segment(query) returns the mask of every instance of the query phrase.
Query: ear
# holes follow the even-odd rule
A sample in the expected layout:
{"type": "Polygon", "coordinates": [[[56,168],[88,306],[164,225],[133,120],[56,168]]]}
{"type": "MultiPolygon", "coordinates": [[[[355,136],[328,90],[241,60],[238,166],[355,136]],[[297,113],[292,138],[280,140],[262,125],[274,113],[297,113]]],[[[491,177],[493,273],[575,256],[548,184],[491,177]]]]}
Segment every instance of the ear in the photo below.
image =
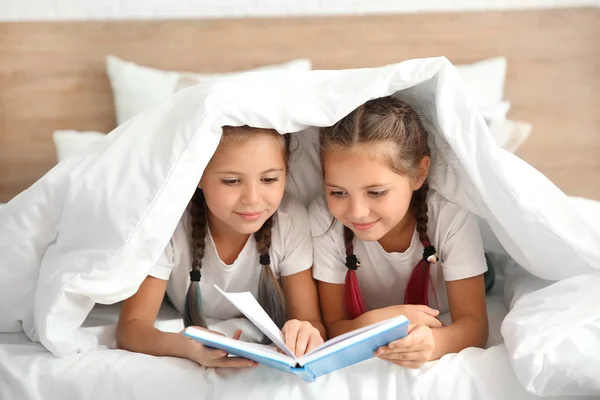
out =
{"type": "Polygon", "coordinates": [[[430,156],[423,156],[419,162],[418,173],[413,182],[413,190],[417,190],[421,188],[428,176],[431,162],[430,156]]]}

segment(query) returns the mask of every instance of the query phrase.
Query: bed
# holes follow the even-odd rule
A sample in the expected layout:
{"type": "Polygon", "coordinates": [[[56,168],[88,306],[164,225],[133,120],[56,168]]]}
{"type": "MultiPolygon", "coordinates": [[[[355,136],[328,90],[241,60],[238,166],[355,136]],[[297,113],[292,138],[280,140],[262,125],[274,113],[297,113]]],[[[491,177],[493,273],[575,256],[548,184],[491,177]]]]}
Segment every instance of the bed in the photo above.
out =
{"type": "MultiPolygon", "coordinates": [[[[106,73],[105,56],[110,54],[142,64],[174,71],[217,72],[236,71],[298,59],[309,59],[315,69],[335,69],[376,66],[418,57],[445,55],[455,64],[466,64],[496,56],[505,56],[508,66],[504,96],[512,104],[507,118],[531,124],[533,132],[516,150],[518,155],[545,174],[566,193],[579,198],[600,199],[600,159],[594,155],[600,150],[600,84],[599,59],[600,8],[575,9],[294,19],[269,19],[202,21],[25,23],[0,23],[0,34],[7,39],[0,44],[0,76],[4,83],[0,89],[0,175],[0,202],[7,202],[56,165],[57,151],[52,133],[58,129],[109,133],[123,117],[113,103],[113,89],[106,73]]],[[[241,372],[205,370],[184,360],[152,357],[115,350],[114,331],[120,305],[96,305],[83,326],[99,338],[100,350],[62,359],[54,357],[41,344],[30,341],[23,333],[0,333],[0,393],[2,398],[35,399],[159,398],[192,395],[202,398],[263,397],[320,398],[398,398],[404,395],[422,398],[443,398],[446,393],[461,393],[463,398],[537,398],[520,385],[505,351],[500,326],[508,310],[504,301],[502,274],[487,303],[490,316],[490,339],[486,350],[470,349],[429,364],[420,371],[399,370],[373,359],[328,376],[314,384],[305,384],[293,377],[262,368],[241,372]]],[[[178,332],[182,327],[181,318],[166,304],[156,324],[161,329],[178,332]]],[[[593,200],[577,199],[587,216],[600,208],[593,200]]]]}
{"type": "MultiPolygon", "coordinates": [[[[109,305],[97,305],[84,323],[85,329],[93,332],[100,337],[101,349],[88,354],[64,359],[57,358],[48,352],[41,344],[31,342],[24,333],[0,334],[0,360],[11,360],[0,371],[0,393],[9,393],[8,399],[43,399],[168,398],[193,395],[199,398],[231,398],[242,395],[250,399],[262,399],[265,395],[264,389],[258,388],[251,390],[253,385],[268,385],[275,389],[275,381],[286,381],[279,391],[272,391],[272,398],[288,397],[285,392],[289,390],[297,391],[300,398],[319,398],[341,393],[346,398],[362,398],[370,393],[378,393],[378,398],[397,398],[402,392],[400,375],[396,383],[387,382],[384,388],[376,379],[362,379],[361,384],[353,387],[348,379],[372,368],[391,368],[369,361],[308,385],[296,378],[260,366],[257,370],[217,372],[204,369],[188,361],[172,358],[157,358],[115,349],[115,330],[120,304],[109,305]],[[240,375],[227,386],[221,380],[232,374],[240,375]]],[[[488,299],[490,330],[489,346],[501,345],[503,341],[500,332],[500,324],[507,311],[500,289],[495,290],[488,299]]],[[[158,329],[176,332],[183,329],[182,320],[175,309],[165,302],[156,322],[158,329]]],[[[479,398],[485,385],[468,390],[473,398],[479,398]]],[[[506,365],[502,366],[503,359],[499,359],[497,365],[501,370],[489,371],[491,375],[505,373],[506,365]]],[[[475,349],[478,358],[489,358],[494,356],[475,349]]],[[[513,391],[517,399],[524,394],[522,389],[513,391]]],[[[501,353],[492,348],[491,353],[501,353]]]]}

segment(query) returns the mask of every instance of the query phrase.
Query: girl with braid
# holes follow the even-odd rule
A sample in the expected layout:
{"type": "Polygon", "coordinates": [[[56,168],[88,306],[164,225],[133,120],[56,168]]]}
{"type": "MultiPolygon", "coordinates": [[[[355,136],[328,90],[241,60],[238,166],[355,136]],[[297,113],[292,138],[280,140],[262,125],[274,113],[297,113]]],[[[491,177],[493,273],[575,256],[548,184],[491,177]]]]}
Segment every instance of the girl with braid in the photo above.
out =
{"type": "MultiPolygon", "coordinates": [[[[227,292],[250,291],[283,332],[287,346],[299,356],[323,343],[325,329],[321,319],[315,282],[312,277],[313,252],[307,212],[303,205],[284,192],[289,154],[289,135],[281,135],[273,130],[245,127],[224,127],[221,142],[206,168],[190,203],[161,258],[135,294],[124,302],[117,328],[117,342],[120,348],[153,355],[187,358],[207,367],[255,367],[255,362],[240,358],[228,358],[224,351],[207,348],[180,333],[166,333],[155,329],[153,325],[165,293],[183,315],[185,326],[207,327],[206,318],[223,320],[241,317],[241,313],[213,288],[215,284],[227,292]]],[[[233,337],[240,338],[239,329],[233,337]]]]}
{"type": "Polygon", "coordinates": [[[426,362],[471,346],[482,347],[487,343],[488,330],[483,273],[487,270],[482,241],[475,216],[445,199],[429,188],[427,180],[430,164],[428,136],[417,113],[409,106],[397,98],[391,96],[368,101],[333,126],[320,129],[321,155],[325,185],[325,199],[317,198],[309,208],[314,254],[313,276],[317,279],[323,319],[331,337],[402,314],[410,320],[409,335],[374,351],[376,357],[409,368],[419,368],[426,362]],[[445,327],[436,317],[449,310],[452,323],[445,327]]]}

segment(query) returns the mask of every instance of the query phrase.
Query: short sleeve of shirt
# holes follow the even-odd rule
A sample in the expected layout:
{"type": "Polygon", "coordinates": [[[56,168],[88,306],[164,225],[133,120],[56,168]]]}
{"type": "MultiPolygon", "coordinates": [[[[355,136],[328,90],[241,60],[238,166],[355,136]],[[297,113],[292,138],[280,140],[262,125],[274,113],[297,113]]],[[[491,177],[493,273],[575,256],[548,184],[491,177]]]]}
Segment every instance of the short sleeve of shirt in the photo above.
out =
{"type": "Polygon", "coordinates": [[[340,284],[344,284],[347,270],[345,263],[345,253],[343,239],[343,226],[337,221],[332,227],[333,217],[329,212],[325,200],[321,197],[317,197],[312,203],[309,208],[309,219],[312,236],[314,256],[313,277],[317,280],[329,283],[340,284]]]}
{"type": "Polygon", "coordinates": [[[174,260],[173,241],[173,237],[168,243],[156,264],[152,268],[149,273],[149,275],[162,280],[168,280],[174,267],[174,260]]]}
{"type": "Polygon", "coordinates": [[[444,280],[449,281],[464,279],[483,274],[487,271],[487,266],[484,253],[481,235],[475,215],[465,210],[461,209],[448,217],[452,218],[447,231],[446,239],[441,250],[442,266],[443,270],[444,280]]]}
{"type": "Polygon", "coordinates": [[[283,245],[282,259],[279,263],[279,269],[280,275],[285,276],[291,275],[311,268],[313,264],[313,252],[310,229],[307,210],[304,205],[290,195],[287,194],[278,211],[277,221],[280,225],[280,231],[279,235],[283,245]]]}

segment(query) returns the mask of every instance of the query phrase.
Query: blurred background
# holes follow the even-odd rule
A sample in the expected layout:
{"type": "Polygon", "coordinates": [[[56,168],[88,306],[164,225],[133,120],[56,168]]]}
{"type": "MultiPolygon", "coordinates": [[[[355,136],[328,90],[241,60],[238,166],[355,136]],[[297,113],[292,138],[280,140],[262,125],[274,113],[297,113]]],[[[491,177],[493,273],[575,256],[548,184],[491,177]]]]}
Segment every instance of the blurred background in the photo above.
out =
{"type": "Polygon", "coordinates": [[[145,0],[0,0],[0,203],[6,202],[40,178],[58,162],[130,118],[154,106],[182,88],[230,74],[256,69],[288,70],[335,69],[379,66],[419,57],[445,56],[456,65],[474,102],[484,116],[497,143],[537,168],[567,194],[600,200],[600,1],[568,0],[436,0],[422,1],[312,0],[296,1],[240,0],[228,1],[206,0],[145,0]]]}

